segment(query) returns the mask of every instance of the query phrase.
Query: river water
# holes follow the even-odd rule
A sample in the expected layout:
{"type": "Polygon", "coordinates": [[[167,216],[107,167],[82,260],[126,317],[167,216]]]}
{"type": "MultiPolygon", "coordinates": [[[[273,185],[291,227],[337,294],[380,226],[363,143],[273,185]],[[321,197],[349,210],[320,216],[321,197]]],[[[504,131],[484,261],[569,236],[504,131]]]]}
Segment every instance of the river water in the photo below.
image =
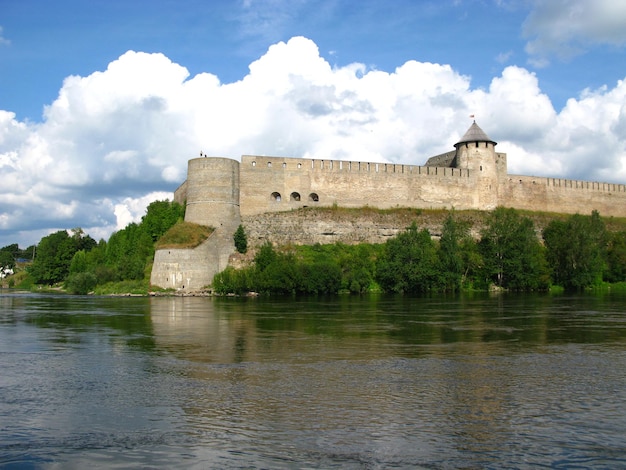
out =
{"type": "Polygon", "coordinates": [[[319,299],[143,298],[38,295],[0,290],[0,468],[103,468],[365,468],[626,468],[626,295],[516,295],[444,297],[350,296],[319,299]]]}

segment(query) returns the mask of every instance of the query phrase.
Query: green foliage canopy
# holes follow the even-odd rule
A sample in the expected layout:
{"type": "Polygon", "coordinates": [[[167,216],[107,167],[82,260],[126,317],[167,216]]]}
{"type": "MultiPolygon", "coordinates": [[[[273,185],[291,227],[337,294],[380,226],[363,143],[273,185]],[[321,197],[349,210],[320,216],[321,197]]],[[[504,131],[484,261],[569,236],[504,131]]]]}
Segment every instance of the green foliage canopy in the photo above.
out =
{"type": "Polygon", "coordinates": [[[141,223],[130,223],[124,228],[112,234],[108,242],[90,243],[91,249],[82,248],[73,255],[69,267],[69,271],[63,279],[67,276],[66,286],[71,292],[84,293],[91,291],[93,287],[113,281],[139,281],[145,279],[154,256],[155,236],[156,240],[184,217],[184,208],[176,202],[162,201],[155,201],[148,206],[141,223]]]}
{"type": "Polygon", "coordinates": [[[482,232],[479,247],[484,263],[484,274],[486,279],[500,287],[515,290],[531,290],[548,288],[547,268],[543,254],[541,245],[536,233],[533,222],[528,217],[523,217],[514,209],[498,207],[489,217],[485,228],[482,232]]]}
{"type": "Polygon", "coordinates": [[[376,266],[376,278],[383,289],[390,292],[423,292],[436,288],[437,272],[437,250],[428,230],[424,229],[419,232],[415,221],[411,226],[394,238],[386,242],[384,251],[376,266]]]}
{"type": "Polygon", "coordinates": [[[259,249],[255,257],[253,266],[238,270],[228,268],[215,276],[213,282],[213,289],[220,294],[234,293],[239,294],[252,291],[268,294],[288,295],[295,294],[327,294],[336,293],[340,290],[342,283],[342,273],[339,264],[328,256],[324,249],[319,257],[315,256],[311,258],[307,248],[303,248],[306,253],[297,253],[294,249],[279,253],[270,242],[265,242],[259,249]]]}
{"type": "Polygon", "coordinates": [[[42,238],[37,248],[35,259],[29,268],[29,271],[37,284],[43,284],[52,285],[56,283],[61,282],[67,277],[72,259],[77,251],[82,250],[90,250],[97,244],[89,235],[85,235],[81,228],[71,230],[73,231],[71,237],[66,230],[61,230],[42,238]]]}
{"type": "Polygon", "coordinates": [[[446,291],[457,291],[461,286],[463,275],[467,270],[466,262],[463,256],[463,243],[469,241],[469,227],[467,223],[459,223],[451,213],[446,219],[443,225],[438,252],[438,269],[440,276],[440,281],[442,289],[446,291]]]}
{"type": "Polygon", "coordinates": [[[607,259],[608,267],[606,273],[606,280],[609,282],[620,282],[626,280],[626,232],[622,231],[620,232],[616,232],[609,235],[609,242],[607,252],[607,259]]]}
{"type": "Polygon", "coordinates": [[[185,211],[185,207],[175,202],[164,200],[159,201],[155,201],[149,204],[146,210],[146,214],[142,217],[141,224],[142,230],[151,237],[152,242],[156,242],[166,231],[178,222],[184,220],[185,211]]]}
{"type": "MultiPolygon", "coordinates": [[[[543,232],[543,236],[547,250],[546,258],[552,267],[553,278],[556,283],[563,286],[567,290],[580,290],[600,283],[607,264],[608,245],[609,239],[606,228],[597,211],[593,211],[590,217],[578,214],[572,215],[566,221],[555,220],[550,223],[543,232]]],[[[613,256],[618,254],[614,251],[613,256]]]]}

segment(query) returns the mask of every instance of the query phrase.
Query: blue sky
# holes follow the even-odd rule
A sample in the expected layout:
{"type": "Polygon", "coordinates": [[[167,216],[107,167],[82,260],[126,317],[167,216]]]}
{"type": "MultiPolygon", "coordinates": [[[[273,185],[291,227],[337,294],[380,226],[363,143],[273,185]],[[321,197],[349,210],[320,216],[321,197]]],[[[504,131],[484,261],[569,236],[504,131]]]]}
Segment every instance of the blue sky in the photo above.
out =
{"type": "MultiPolygon", "coordinates": [[[[473,87],[484,87],[508,64],[521,65],[536,73],[543,91],[549,95],[557,109],[585,89],[611,85],[625,76],[624,37],[616,45],[573,38],[560,49],[544,51],[551,64],[544,67],[532,66],[535,57],[525,53],[525,45],[541,32],[529,28],[533,3],[528,1],[452,0],[423,1],[417,0],[305,1],[232,1],[65,0],[52,2],[45,0],[3,0],[0,6],[0,23],[4,44],[0,51],[0,106],[16,113],[19,119],[41,120],[43,106],[54,101],[65,76],[74,75],[84,76],[104,68],[126,51],[160,52],[188,69],[192,75],[207,71],[216,74],[222,82],[238,81],[247,73],[248,65],[263,54],[271,44],[297,36],[309,37],[318,45],[320,52],[331,64],[342,65],[357,62],[389,72],[411,59],[450,65],[461,74],[471,76],[473,87]],[[582,47],[581,53],[572,57],[560,57],[571,44],[582,47]]],[[[553,2],[561,9],[578,2],[553,2]]]]}
{"type": "Polygon", "coordinates": [[[98,239],[140,217],[150,199],[168,197],[184,177],[186,161],[199,151],[235,158],[250,153],[358,159],[422,164],[431,155],[448,150],[469,125],[468,114],[476,114],[478,122],[509,156],[509,172],[625,183],[626,179],[626,3],[613,0],[460,0],[414,1],[332,0],[154,1],[0,0],[0,185],[0,247],[10,243],[31,244],[52,230],[81,226],[98,239]]]}

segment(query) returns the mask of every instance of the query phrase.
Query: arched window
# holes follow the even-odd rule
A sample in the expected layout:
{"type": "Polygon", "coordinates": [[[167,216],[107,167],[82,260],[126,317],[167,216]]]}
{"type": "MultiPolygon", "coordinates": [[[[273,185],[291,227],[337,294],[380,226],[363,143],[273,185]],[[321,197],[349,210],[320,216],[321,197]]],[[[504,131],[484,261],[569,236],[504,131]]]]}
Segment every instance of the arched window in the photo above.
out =
{"type": "Polygon", "coordinates": [[[253,161],[252,164],[253,167],[257,166],[256,165],[256,161],[253,161]]]}
{"type": "Polygon", "coordinates": [[[312,193],[310,194],[309,195],[309,200],[313,202],[319,202],[319,197],[317,193],[312,193]]]}
{"type": "Polygon", "coordinates": [[[275,202],[279,202],[281,201],[281,197],[280,193],[276,192],[273,192],[271,195],[271,200],[275,202]]]}
{"type": "Polygon", "coordinates": [[[290,196],[291,200],[292,201],[296,201],[296,202],[301,200],[301,197],[299,193],[297,192],[292,192],[290,196]]]}

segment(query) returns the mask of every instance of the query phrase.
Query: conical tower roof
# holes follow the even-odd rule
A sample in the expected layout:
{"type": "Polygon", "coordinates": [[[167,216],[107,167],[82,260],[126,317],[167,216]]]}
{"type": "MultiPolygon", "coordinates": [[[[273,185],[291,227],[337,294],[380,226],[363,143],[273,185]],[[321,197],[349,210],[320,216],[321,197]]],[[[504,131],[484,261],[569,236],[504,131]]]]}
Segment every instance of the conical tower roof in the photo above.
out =
{"type": "Polygon", "coordinates": [[[483,130],[474,121],[473,123],[460,140],[455,146],[455,147],[462,143],[473,142],[488,142],[496,145],[497,143],[489,138],[483,130]]]}

